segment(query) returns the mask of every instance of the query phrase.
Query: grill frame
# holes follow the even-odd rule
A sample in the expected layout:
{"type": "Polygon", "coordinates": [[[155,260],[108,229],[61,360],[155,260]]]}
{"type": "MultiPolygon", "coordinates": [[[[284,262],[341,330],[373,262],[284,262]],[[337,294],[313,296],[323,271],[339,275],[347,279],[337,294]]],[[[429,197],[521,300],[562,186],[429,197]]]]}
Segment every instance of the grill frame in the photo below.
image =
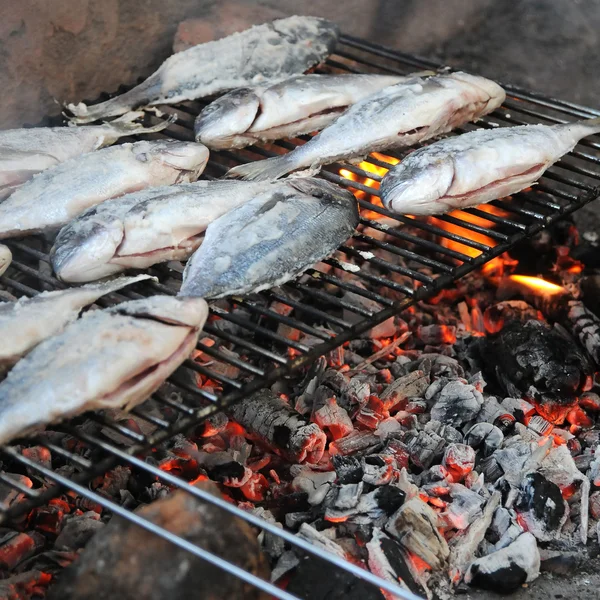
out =
{"type": "MultiPolygon", "coordinates": [[[[569,158],[550,169],[538,189],[553,193],[554,198],[528,193],[512,207],[510,220],[485,213],[476,208],[464,210],[500,227],[492,231],[447,215],[438,219],[486,235],[498,242],[494,247],[467,240],[428,223],[416,223],[406,217],[400,217],[361,199],[359,205],[429,234],[459,242],[483,252],[477,257],[467,257],[461,265],[452,267],[440,259],[432,259],[429,253],[433,250],[449,259],[457,259],[456,251],[432,246],[433,241],[415,237],[410,231],[396,230],[399,239],[427,251],[415,257],[426,267],[436,267],[440,272],[436,278],[404,267],[407,274],[425,285],[411,289],[399,287],[406,295],[400,300],[385,298],[384,308],[375,314],[358,313],[363,319],[354,325],[334,314],[327,315],[327,320],[342,329],[333,339],[321,333],[322,342],[311,349],[285,342],[301,355],[288,359],[249,340],[228,339],[258,354],[259,360],[269,360],[279,365],[268,370],[258,364],[240,363],[225,356],[225,360],[255,377],[243,385],[224,377],[214,377],[231,388],[221,396],[193,388],[176,374],[174,379],[179,387],[207,404],[201,408],[176,403],[164,397],[159,400],[184,415],[173,427],[165,420],[145,413],[142,406],[133,413],[159,427],[153,435],[144,436],[120,424],[97,415],[92,418],[133,441],[133,445],[124,449],[79,429],[76,421],[60,427],[102,456],[101,460],[90,460],[34,437],[32,443],[39,443],[84,470],[70,479],[51,471],[23,456],[12,446],[0,450],[10,463],[30,469],[58,485],[41,492],[25,488],[0,472],[0,481],[24,493],[29,501],[19,503],[15,510],[0,509],[0,521],[9,520],[56,496],[65,488],[97,502],[105,508],[135,522],[236,576],[245,576],[237,568],[174,536],[89,489],[86,484],[119,463],[143,470],[172,486],[184,489],[201,500],[211,502],[290,543],[401,597],[417,598],[401,588],[326,553],[273,526],[195,488],[173,475],[145,462],[138,457],[178,433],[186,431],[247,395],[303,368],[320,356],[353,339],[418,301],[432,296],[520,242],[600,196],[600,140],[597,136],[583,141],[569,158]],[[585,167],[589,163],[596,166],[595,172],[585,167]],[[576,195],[569,188],[580,190],[576,195]]],[[[342,69],[347,72],[380,72],[404,74],[416,70],[443,68],[432,61],[405,54],[349,36],[342,36],[337,52],[326,62],[330,69],[342,69]]],[[[560,122],[567,116],[578,119],[600,116],[600,112],[568,102],[555,100],[505,84],[509,98],[502,108],[481,120],[482,127],[494,127],[493,123],[518,124],[525,121],[560,122]]],[[[31,260],[47,261],[47,255],[28,243],[8,241],[16,257],[14,268],[52,289],[66,287],[53,277],[35,270],[26,263],[31,260]]],[[[323,311],[301,300],[317,291],[302,280],[286,285],[286,290],[302,291],[300,302],[277,291],[264,293],[272,299],[296,304],[295,309],[318,319],[323,311]]],[[[276,318],[258,302],[250,298],[236,302],[254,315],[267,315],[276,322],[295,325],[307,333],[319,336],[320,331],[310,324],[280,315],[276,318]]],[[[176,290],[159,283],[144,283],[101,299],[97,304],[103,307],[121,300],[141,297],[138,290],[175,294],[176,290]]],[[[212,177],[223,172],[228,160],[275,155],[261,147],[238,153],[224,152],[211,156],[212,177]]],[[[167,131],[176,139],[191,139],[190,120],[199,109],[200,103],[190,103],[188,107],[165,108],[165,112],[176,111],[185,117],[167,131]]],[[[322,174],[325,179],[344,185],[345,180],[337,173],[340,166],[364,178],[378,179],[373,174],[355,166],[344,164],[326,168],[322,174]]],[[[356,291],[356,286],[330,275],[309,268],[308,282],[316,278],[336,284],[339,289],[356,291]]],[[[246,574],[248,582],[279,598],[293,599],[291,595],[246,574]]],[[[29,295],[39,290],[4,276],[1,281],[15,291],[29,295]]],[[[259,336],[281,343],[275,333],[259,322],[251,324],[259,336]]],[[[211,378],[216,374],[210,369],[187,360],[186,368],[211,378]]],[[[202,344],[198,347],[209,356],[223,361],[224,357],[220,350],[202,344]]],[[[380,224],[361,217],[361,225],[382,231],[380,224]]],[[[353,182],[351,188],[376,195],[372,188],[353,182]]],[[[228,337],[211,325],[204,330],[227,341],[228,337]]],[[[289,150],[294,144],[283,140],[273,146],[289,150]]],[[[354,236],[373,244],[373,238],[363,232],[354,236]]],[[[371,157],[367,160],[376,166],[387,166],[381,161],[371,157]]],[[[344,245],[346,255],[356,256],[356,250],[344,245]]],[[[381,295],[367,292],[364,297],[381,300],[381,295]]],[[[236,323],[236,317],[219,313],[221,317],[236,323]]],[[[164,276],[166,267],[160,266],[154,270],[164,276]]],[[[495,201],[494,205],[506,209],[506,202],[495,201]]],[[[470,124],[456,132],[473,129],[470,124]]],[[[336,259],[329,259],[329,264],[338,265],[336,259]]],[[[322,292],[315,296],[323,300],[322,292]]]]}

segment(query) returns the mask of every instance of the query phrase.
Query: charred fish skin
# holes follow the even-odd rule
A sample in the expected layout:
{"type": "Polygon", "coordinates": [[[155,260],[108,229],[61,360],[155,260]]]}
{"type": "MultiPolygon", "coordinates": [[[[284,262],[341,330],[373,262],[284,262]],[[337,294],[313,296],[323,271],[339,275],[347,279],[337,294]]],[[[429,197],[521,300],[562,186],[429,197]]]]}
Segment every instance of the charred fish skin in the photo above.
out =
{"type": "Polygon", "coordinates": [[[73,122],[85,123],[112,116],[116,116],[138,107],[161,104],[172,104],[187,100],[191,100],[270,80],[275,80],[302,73],[311,67],[321,62],[332,52],[339,36],[339,30],[335,24],[321,18],[293,16],[254,27],[218,40],[195,46],[171,56],[145,81],[128,92],[102,103],[88,107],[83,103],[67,105],[67,109],[74,115],[73,122]]]}
{"type": "Polygon", "coordinates": [[[209,153],[207,148],[197,143],[160,140],[122,144],[86,154],[64,162],[39,174],[16,190],[9,198],[0,204],[0,239],[57,229],[88,208],[124,194],[151,187],[195,180],[205,168],[209,153]]]}
{"type": "Polygon", "coordinates": [[[12,261],[12,252],[7,246],[0,244],[0,277],[4,274],[10,265],[12,261]]]}
{"type": "Polygon", "coordinates": [[[187,259],[201,243],[203,234],[209,224],[227,212],[248,201],[269,187],[270,183],[260,183],[222,180],[218,181],[207,181],[156,188],[127,195],[107,202],[87,210],[60,230],[50,254],[51,263],[58,278],[65,282],[78,283],[95,280],[123,271],[128,268],[145,268],[160,262],[187,259]]]}
{"type": "Polygon", "coordinates": [[[195,119],[195,139],[212,149],[241,148],[259,141],[266,141],[296,136],[323,129],[342,114],[347,108],[369,95],[387,87],[409,80],[411,76],[364,75],[332,75],[311,74],[292,77],[273,84],[238,89],[228,93],[209,104],[195,119]]]}
{"type": "Polygon", "coordinates": [[[387,209],[401,214],[424,215],[439,214],[452,210],[474,206],[514,194],[534,184],[549,167],[574,148],[582,138],[600,132],[600,118],[586,121],[549,126],[543,125],[528,125],[487,130],[479,130],[437,142],[412,153],[387,173],[382,180],[380,191],[382,202],[387,209]]]}
{"type": "Polygon", "coordinates": [[[129,410],[151,395],[175,369],[187,358],[194,347],[208,313],[208,307],[202,299],[160,296],[129,302],[107,310],[92,311],[70,325],[61,333],[42,342],[27,356],[17,363],[0,385],[0,444],[5,444],[38,428],[90,410],[119,407],[129,410]]]}
{"type": "Polygon", "coordinates": [[[271,184],[271,189],[213,222],[207,229],[204,242],[187,263],[179,296],[196,296],[212,299],[238,294],[256,292],[285,283],[330,254],[352,235],[358,223],[357,201],[350,192],[320,179],[306,178],[295,178],[284,182],[271,184]]]}
{"type": "Polygon", "coordinates": [[[266,180],[277,179],[292,171],[305,168],[317,171],[322,165],[345,159],[365,156],[371,152],[393,148],[410,146],[451,130],[464,123],[478,118],[498,108],[505,99],[505,92],[499,85],[488,79],[459,72],[435,76],[427,79],[417,78],[386,88],[367,97],[350,107],[344,114],[305,144],[284,155],[235,167],[228,172],[227,176],[251,180],[266,180]]]}
{"type": "Polygon", "coordinates": [[[164,130],[173,120],[167,120],[153,126],[147,127],[135,122],[143,113],[133,112],[111,122],[95,126],[77,127],[39,127],[0,131],[0,199],[6,197],[18,186],[31,178],[38,173],[72,158],[112,144],[122,137],[143,134],[155,133],[164,130]]]}
{"type": "Polygon", "coordinates": [[[32,298],[23,298],[15,302],[0,303],[0,338],[3,342],[0,346],[0,372],[16,363],[19,359],[45,339],[61,332],[67,324],[76,319],[82,309],[93,303],[99,298],[140,281],[151,279],[147,274],[134,277],[121,277],[111,281],[88,285],[77,288],[42,293],[32,298]]]}

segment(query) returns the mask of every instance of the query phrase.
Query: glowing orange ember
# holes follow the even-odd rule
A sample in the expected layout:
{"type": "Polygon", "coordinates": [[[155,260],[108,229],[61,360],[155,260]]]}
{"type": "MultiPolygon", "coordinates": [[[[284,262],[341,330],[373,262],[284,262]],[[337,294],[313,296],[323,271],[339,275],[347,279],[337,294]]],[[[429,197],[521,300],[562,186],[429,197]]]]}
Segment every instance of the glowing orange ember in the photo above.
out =
{"type": "Polygon", "coordinates": [[[531,290],[533,290],[543,295],[550,296],[558,295],[566,293],[566,289],[561,286],[547,281],[541,278],[522,275],[512,275],[508,278],[514,282],[531,290]]]}

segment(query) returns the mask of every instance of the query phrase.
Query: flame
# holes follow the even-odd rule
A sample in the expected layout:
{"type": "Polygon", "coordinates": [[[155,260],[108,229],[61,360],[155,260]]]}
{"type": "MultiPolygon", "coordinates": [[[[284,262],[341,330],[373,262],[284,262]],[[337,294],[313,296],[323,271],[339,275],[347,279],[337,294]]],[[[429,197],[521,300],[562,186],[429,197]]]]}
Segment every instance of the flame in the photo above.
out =
{"type": "MultiPolygon", "coordinates": [[[[361,176],[347,169],[343,168],[339,170],[339,175],[348,180],[357,182],[363,185],[379,191],[380,183],[372,178],[361,176]]],[[[362,170],[375,175],[381,178],[390,170],[388,169],[371,163],[367,161],[361,161],[358,166],[362,170]]],[[[378,196],[370,195],[365,191],[348,186],[358,200],[368,200],[373,204],[381,207],[383,206],[378,196]]],[[[387,163],[393,166],[399,163],[399,159],[375,152],[370,155],[378,161],[387,163]]],[[[372,220],[380,219],[382,215],[376,212],[362,209],[361,213],[364,218],[372,220]]]]}
{"type": "Polygon", "coordinates": [[[536,291],[547,296],[552,296],[566,293],[566,289],[561,286],[547,281],[541,278],[522,275],[511,275],[509,279],[532,290],[536,291]]]}

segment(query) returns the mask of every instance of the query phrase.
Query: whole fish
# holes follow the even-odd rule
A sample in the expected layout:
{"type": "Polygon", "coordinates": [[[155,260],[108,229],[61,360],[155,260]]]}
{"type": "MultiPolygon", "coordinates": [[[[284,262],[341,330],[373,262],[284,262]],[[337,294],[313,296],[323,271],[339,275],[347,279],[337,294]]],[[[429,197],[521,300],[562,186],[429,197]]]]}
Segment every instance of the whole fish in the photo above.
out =
{"type": "Polygon", "coordinates": [[[15,302],[0,303],[0,338],[3,342],[0,346],[0,372],[15,363],[43,340],[62,331],[67,324],[76,319],[82,309],[96,301],[100,297],[142,280],[151,279],[147,274],[134,277],[123,277],[111,281],[69,289],[42,293],[32,298],[23,298],[15,302]]]}
{"type": "Polygon", "coordinates": [[[354,232],[359,219],[356,199],[350,192],[323,180],[310,178],[294,178],[276,184],[247,203],[224,215],[208,226],[203,243],[188,262],[179,294],[183,296],[198,296],[213,299],[235,294],[247,294],[283,284],[329,255],[354,232]]]}
{"type": "Polygon", "coordinates": [[[202,299],[156,296],[124,303],[108,309],[95,311],[70,324],[63,332],[42,342],[26,357],[17,363],[0,385],[0,444],[4,444],[37,428],[91,410],[106,408],[119,408],[130,409],[146,399],[188,356],[196,344],[199,333],[207,317],[208,307],[202,299]]]}
{"type": "Polygon", "coordinates": [[[473,206],[516,193],[532,185],[548,168],[565,154],[571,151],[582,138],[600,132],[600,118],[584,121],[550,126],[542,125],[530,125],[475,131],[431,144],[412,153],[386,174],[381,183],[380,193],[384,206],[392,211],[417,215],[439,214],[451,210],[473,206]]]}
{"type": "Polygon", "coordinates": [[[0,276],[3,275],[10,265],[12,261],[12,254],[10,249],[6,246],[0,244],[0,276]]]}
{"type": "Polygon", "coordinates": [[[0,131],[0,200],[11,193],[21,184],[30,179],[37,173],[77,156],[112,144],[122,137],[140,134],[154,133],[165,129],[172,121],[166,121],[151,127],[146,127],[133,121],[144,114],[139,112],[131,112],[114,121],[96,126],[78,127],[39,127],[0,131]]]}
{"type": "Polygon", "coordinates": [[[198,247],[202,241],[204,232],[210,223],[230,210],[248,201],[260,193],[270,188],[271,184],[235,181],[201,181],[194,183],[155,188],[127,195],[107,202],[87,210],[60,230],[51,252],[51,260],[55,272],[61,280],[71,282],[92,281],[131,268],[143,269],[160,262],[187,259],[198,247]]]}
{"type": "Polygon", "coordinates": [[[208,159],[208,149],[201,144],[168,140],[159,140],[124,144],[99,150],[66,161],[37,175],[17,189],[9,198],[0,204],[0,239],[55,229],[65,224],[88,208],[110,199],[135,191],[151,187],[195,180],[204,169],[208,159]]]}
{"type": "Polygon", "coordinates": [[[212,149],[240,148],[260,141],[275,140],[304,134],[323,129],[342,114],[350,106],[364,98],[386,87],[415,79],[411,77],[380,75],[328,75],[312,74],[291,77],[280,82],[235,90],[224,95],[205,107],[195,121],[195,139],[212,149]]]}
{"type": "Polygon", "coordinates": [[[126,93],[99,104],[88,107],[84,103],[66,105],[73,114],[75,122],[84,123],[111,116],[119,115],[138,107],[161,104],[172,104],[187,100],[191,100],[270,80],[275,80],[302,73],[312,66],[321,62],[333,51],[339,35],[338,27],[331,22],[321,18],[293,16],[254,27],[218,40],[198,45],[171,56],[146,80],[126,93]]]}
{"type": "Polygon", "coordinates": [[[485,78],[458,72],[424,79],[420,78],[388,87],[356,103],[328,127],[305,144],[284,155],[235,167],[228,172],[228,176],[252,180],[268,180],[278,178],[292,171],[303,168],[317,170],[323,165],[343,159],[366,156],[369,152],[412,145],[448,131],[468,121],[476,119],[500,106],[506,95],[500,86],[485,78]]]}

